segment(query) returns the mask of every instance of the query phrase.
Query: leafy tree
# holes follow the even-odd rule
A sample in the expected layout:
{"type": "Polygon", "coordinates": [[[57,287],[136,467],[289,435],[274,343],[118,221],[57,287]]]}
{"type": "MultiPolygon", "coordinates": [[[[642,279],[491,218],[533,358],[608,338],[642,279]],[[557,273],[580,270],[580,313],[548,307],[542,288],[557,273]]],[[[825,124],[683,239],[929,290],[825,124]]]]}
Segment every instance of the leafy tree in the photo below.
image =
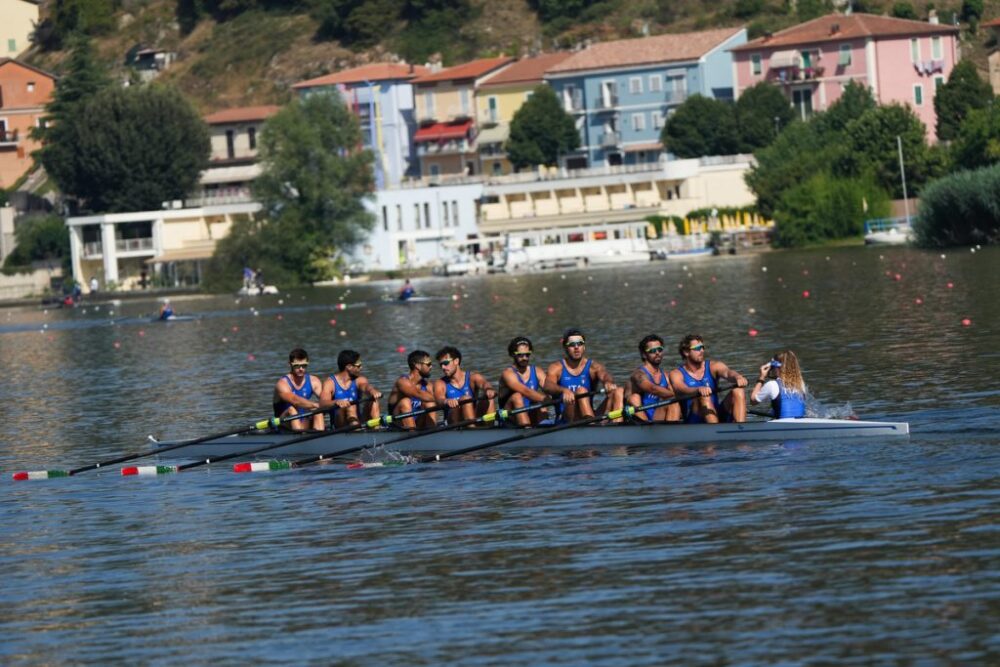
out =
{"type": "Polygon", "coordinates": [[[4,261],[4,269],[8,271],[21,267],[26,267],[35,261],[45,261],[62,260],[63,265],[68,265],[70,258],[70,240],[68,230],[62,218],[56,215],[31,215],[19,220],[15,229],[15,239],[17,244],[14,250],[4,261]]]}
{"type": "Polygon", "coordinates": [[[993,165],[1000,161],[1000,104],[992,102],[984,109],[972,109],[959,130],[958,135],[951,146],[952,154],[952,163],[961,169],[971,169],[993,165]]]}
{"type": "Polygon", "coordinates": [[[481,11],[468,0],[406,0],[401,15],[408,20],[397,39],[398,51],[410,62],[426,61],[433,53],[441,53],[445,62],[449,63],[472,57],[478,54],[481,48],[474,35],[468,33],[468,26],[481,11]]]}
{"type": "Polygon", "coordinates": [[[777,139],[768,147],[758,150],[755,154],[756,162],[745,177],[746,182],[756,195],[758,208],[764,217],[773,217],[784,193],[800,183],[804,175],[826,172],[839,153],[841,145],[834,135],[823,132],[820,124],[815,119],[808,122],[794,122],[781,132],[777,139]]]}
{"type": "Polygon", "coordinates": [[[768,145],[776,138],[781,129],[787,126],[795,118],[795,114],[785,94],[776,86],[768,82],[761,82],[745,90],[736,102],[736,114],[741,143],[741,151],[750,152],[768,145]]]}
{"type": "Polygon", "coordinates": [[[41,155],[42,163],[62,192],[83,202],[88,210],[107,212],[159,209],[164,201],[182,198],[191,192],[207,163],[210,147],[207,127],[187,100],[174,89],[158,86],[121,88],[108,87],[74,109],[74,113],[48,130],[46,147],[41,155]]]}
{"type": "Polygon", "coordinates": [[[679,158],[690,158],[711,155],[727,155],[736,153],[741,149],[734,106],[728,103],[698,95],[693,95],[677,108],[667,121],[661,133],[661,140],[665,148],[679,158]]]}
{"type": "Polygon", "coordinates": [[[737,0],[733,9],[733,14],[736,18],[743,19],[747,19],[755,17],[763,11],[764,7],[764,0],[737,0]]]}
{"type": "Polygon", "coordinates": [[[898,104],[890,104],[867,111],[858,119],[848,124],[842,137],[843,147],[836,169],[839,174],[848,177],[859,177],[870,176],[876,184],[898,198],[902,197],[902,188],[897,137],[901,138],[908,190],[911,195],[919,191],[922,184],[935,175],[936,167],[933,163],[927,143],[925,126],[909,107],[898,104]]]}
{"type": "Polygon", "coordinates": [[[962,2],[960,15],[962,20],[972,24],[978,23],[981,18],[984,11],[984,4],[983,0],[963,0],[962,2]]]}
{"type": "Polygon", "coordinates": [[[800,21],[807,21],[824,15],[832,11],[832,5],[830,0],[798,0],[795,6],[797,16],[800,21]]]}
{"type": "Polygon", "coordinates": [[[889,202],[886,193],[869,180],[858,178],[839,178],[823,172],[813,175],[785,192],[775,213],[776,231],[775,242],[777,246],[788,247],[819,243],[831,239],[861,235],[865,218],[884,217],[889,213],[889,202]]]}
{"type": "Polygon", "coordinates": [[[927,247],[966,245],[981,243],[1000,243],[1000,164],[978,169],[957,172],[929,184],[922,193],[919,216],[914,226],[918,244],[927,247]]]}
{"type": "Polygon", "coordinates": [[[963,121],[971,110],[985,108],[993,98],[992,87],[979,76],[975,66],[971,60],[963,60],[954,67],[948,79],[936,92],[934,99],[934,105],[937,118],[936,132],[939,140],[948,141],[955,138],[963,121]]]}
{"type": "Polygon", "coordinates": [[[891,16],[895,18],[911,20],[918,20],[918,16],[916,10],[910,2],[903,0],[905,1],[897,2],[892,6],[891,12],[891,16]]]}
{"type": "Polygon", "coordinates": [[[338,252],[350,251],[374,225],[374,219],[364,202],[374,188],[373,157],[369,150],[357,150],[363,138],[357,120],[337,95],[317,93],[295,101],[267,121],[261,134],[260,155],[263,173],[253,184],[254,194],[264,208],[257,220],[240,223],[219,246],[207,282],[224,283],[239,275],[239,270],[248,263],[266,268],[269,275],[277,275],[292,283],[310,283],[328,277],[329,258],[338,252]]]}
{"type": "MultiPolygon", "coordinates": [[[[70,119],[77,115],[77,107],[91,98],[109,85],[110,81],[105,69],[97,62],[89,39],[84,35],[77,35],[71,41],[71,49],[66,72],[59,80],[54,92],[52,99],[46,107],[46,126],[38,126],[32,129],[32,138],[42,141],[46,139],[48,127],[70,119]]],[[[35,158],[43,158],[46,149],[44,145],[35,158]]]]}
{"type": "Polygon", "coordinates": [[[114,12],[116,8],[115,0],[61,0],[50,4],[50,8],[53,33],[56,44],[60,44],[74,34],[81,33],[89,35],[106,34],[114,28],[114,12]]]}
{"type": "Polygon", "coordinates": [[[312,14],[321,22],[316,35],[322,39],[339,39],[343,44],[361,49],[370,47],[379,42],[385,33],[386,22],[398,19],[401,9],[401,0],[316,0],[313,5],[312,14]]]}
{"type": "Polygon", "coordinates": [[[556,165],[559,155],[575,150],[579,146],[580,138],[573,119],[563,109],[554,91],[547,84],[536,87],[532,95],[516,112],[511,122],[510,133],[506,146],[508,157],[516,169],[520,169],[537,165],[556,165]]]}
{"type": "Polygon", "coordinates": [[[844,131],[849,123],[861,117],[864,113],[877,107],[877,103],[868,87],[855,81],[850,81],[845,87],[840,97],[824,112],[815,117],[815,121],[819,124],[820,131],[834,133],[844,131]]]}

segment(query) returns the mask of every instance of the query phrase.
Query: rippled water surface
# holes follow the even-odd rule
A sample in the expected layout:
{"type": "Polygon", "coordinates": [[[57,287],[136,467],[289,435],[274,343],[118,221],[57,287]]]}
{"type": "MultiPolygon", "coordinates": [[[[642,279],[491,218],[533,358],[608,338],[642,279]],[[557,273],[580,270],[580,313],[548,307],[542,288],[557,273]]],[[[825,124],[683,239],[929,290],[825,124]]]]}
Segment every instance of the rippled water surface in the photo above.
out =
{"type": "Polygon", "coordinates": [[[154,301],[94,304],[75,311],[0,309],[0,366],[4,432],[0,442],[0,660],[4,663],[275,663],[579,665],[878,663],[983,664],[1000,662],[1000,380],[1000,251],[935,253],[856,248],[719,258],[702,262],[510,277],[415,281],[421,294],[447,298],[403,307],[378,300],[393,284],[303,291],[262,298],[204,297],[175,299],[175,310],[201,319],[165,324],[147,322],[154,301]],[[354,470],[338,466],[239,476],[224,464],[159,478],[122,478],[115,467],[66,479],[13,483],[14,470],[73,467],[145,448],[146,435],[183,438],[234,428],[269,414],[271,391],[292,346],[309,349],[313,370],[332,369],[341,347],[359,348],[370,380],[385,389],[405,369],[405,350],[456,344],[470,367],[495,378],[504,365],[506,342],[517,333],[533,337],[539,362],[557,359],[559,331],[572,324],[586,329],[589,351],[622,379],[637,362],[636,342],[652,330],[673,341],[692,331],[704,335],[712,356],[749,375],[778,347],[794,347],[822,409],[911,423],[910,439],[736,443],[609,452],[489,454],[423,466],[354,470]]]}

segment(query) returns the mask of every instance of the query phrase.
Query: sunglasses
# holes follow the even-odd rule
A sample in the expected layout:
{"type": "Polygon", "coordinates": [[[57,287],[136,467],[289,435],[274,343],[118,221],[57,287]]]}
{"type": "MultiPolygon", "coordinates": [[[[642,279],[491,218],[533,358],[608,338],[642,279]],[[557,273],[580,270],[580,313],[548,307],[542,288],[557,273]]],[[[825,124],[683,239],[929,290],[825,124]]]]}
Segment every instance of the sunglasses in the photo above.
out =
{"type": "Polygon", "coordinates": [[[647,354],[654,354],[661,353],[665,350],[663,346],[656,346],[646,349],[645,352],[647,354]]]}
{"type": "Polygon", "coordinates": [[[427,360],[423,361],[419,361],[415,363],[415,365],[424,366],[432,366],[433,364],[430,360],[427,360]]]}
{"type": "Polygon", "coordinates": [[[585,341],[572,341],[565,343],[565,348],[577,348],[585,346],[585,341]]]}
{"type": "Polygon", "coordinates": [[[356,362],[358,363],[348,364],[348,366],[352,366],[358,369],[360,369],[363,367],[363,363],[361,362],[356,362]]]}
{"type": "Polygon", "coordinates": [[[691,351],[701,351],[705,349],[705,345],[704,344],[700,344],[698,345],[692,346],[688,349],[691,351]]]}
{"type": "Polygon", "coordinates": [[[443,359],[438,362],[439,364],[442,368],[450,365],[454,360],[455,359],[443,359]]]}
{"type": "Polygon", "coordinates": [[[289,365],[293,370],[296,369],[303,369],[307,368],[309,364],[307,363],[293,363],[289,365]]]}
{"type": "Polygon", "coordinates": [[[527,353],[516,353],[512,355],[515,359],[520,358],[530,358],[532,355],[531,351],[527,353]]]}

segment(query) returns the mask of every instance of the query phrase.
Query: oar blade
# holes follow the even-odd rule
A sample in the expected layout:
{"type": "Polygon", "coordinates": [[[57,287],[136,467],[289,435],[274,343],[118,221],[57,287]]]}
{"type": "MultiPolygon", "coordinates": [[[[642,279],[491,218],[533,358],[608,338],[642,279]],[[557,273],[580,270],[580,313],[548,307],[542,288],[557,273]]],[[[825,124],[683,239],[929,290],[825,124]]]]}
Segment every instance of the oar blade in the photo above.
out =
{"type": "Polygon", "coordinates": [[[72,476],[69,471],[63,470],[42,470],[38,471],[19,471],[12,474],[13,481],[22,481],[48,479],[72,476]]]}
{"type": "Polygon", "coordinates": [[[178,466],[172,465],[151,465],[149,466],[135,466],[123,467],[121,470],[121,476],[153,476],[165,474],[178,473],[178,466]]]}
{"type": "Polygon", "coordinates": [[[267,461],[243,462],[233,464],[233,471],[236,473],[262,472],[281,470],[287,470],[291,468],[291,462],[286,460],[269,460],[267,461]]]}

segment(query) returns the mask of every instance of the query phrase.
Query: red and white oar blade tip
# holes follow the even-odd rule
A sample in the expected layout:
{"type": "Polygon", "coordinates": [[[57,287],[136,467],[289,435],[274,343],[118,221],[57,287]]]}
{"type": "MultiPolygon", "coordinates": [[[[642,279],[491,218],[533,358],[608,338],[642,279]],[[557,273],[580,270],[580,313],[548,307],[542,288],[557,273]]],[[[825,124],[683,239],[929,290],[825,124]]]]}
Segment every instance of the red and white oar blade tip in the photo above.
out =
{"type": "Polygon", "coordinates": [[[286,470],[291,468],[291,462],[282,460],[268,460],[270,461],[244,462],[234,464],[233,471],[237,473],[260,472],[278,470],[286,470]]]}
{"type": "Polygon", "coordinates": [[[121,475],[126,476],[153,476],[163,474],[169,474],[178,472],[178,466],[170,466],[157,465],[153,466],[137,466],[123,467],[121,470],[121,475]]]}
{"type": "Polygon", "coordinates": [[[12,477],[14,481],[21,481],[45,479],[60,477],[66,477],[70,476],[68,471],[60,470],[43,470],[39,471],[21,471],[13,473],[12,477]]]}

